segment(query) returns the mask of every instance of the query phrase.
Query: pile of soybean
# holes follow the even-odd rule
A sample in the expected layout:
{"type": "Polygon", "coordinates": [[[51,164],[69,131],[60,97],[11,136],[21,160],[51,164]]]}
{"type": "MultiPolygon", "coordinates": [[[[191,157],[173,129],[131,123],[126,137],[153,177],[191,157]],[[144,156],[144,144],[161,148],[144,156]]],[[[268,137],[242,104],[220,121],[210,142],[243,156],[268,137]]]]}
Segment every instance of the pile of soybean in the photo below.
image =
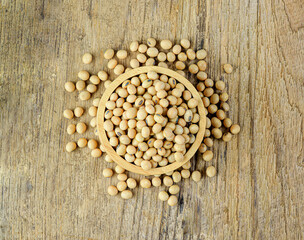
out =
{"type": "Polygon", "coordinates": [[[152,168],[163,167],[171,163],[184,161],[184,156],[196,139],[196,135],[199,131],[199,127],[198,123],[200,119],[198,112],[198,100],[193,97],[190,91],[186,89],[182,83],[178,83],[175,79],[164,74],[160,75],[154,71],[149,71],[126,80],[118,87],[114,91],[105,104],[106,110],[105,109],[104,129],[108,137],[110,145],[115,149],[117,154],[123,158],[128,162],[139,166],[144,170],[149,170],[152,168]]]}
{"type": "MultiPolygon", "coordinates": [[[[186,77],[192,82],[197,82],[196,88],[201,96],[204,105],[206,109],[206,129],[204,139],[199,148],[199,153],[204,161],[212,162],[213,158],[212,148],[215,139],[220,139],[226,142],[230,141],[232,137],[240,132],[240,126],[237,124],[233,124],[228,115],[229,107],[228,100],[229,96],[226,90],[225,82],[221,80],[213,80],[209,78],[207,73],[208,65],[206,61],[207,53],[204,49],[194,51],[190,46],[190,41],[186,39],[182,39],[179,43],[174,44],[169,40],[163,40],[158,42],[153,38],[149,38],[144,44],[134,40],[129,46],[128,50],[123,49],[116,51],[112,49],[108,49],[101,54],[102,62],[107,65],[95,75],[85,70],[78,71],[78,76],[79,80],[75,83],[70,81],[65,83],[65,88],[67,92],[77,92],[81,101],[87,101],[91,99],[93,95],[97,95],[92,101],[92,105],[87,112],[92,117],[89,124],[81,120],[76,124],[70,123],[67,127],[67,134],[74,135],[76,131],[78,140],[67,143],[66,148],[66,152],[71,152],[78,148],[83,148],[87,146],[91,151],[91,156],[97,158],[101,157],[104,150],[102,146],[98,142],[98,136],[96,126],[96,121],[97,109],[100,99],[100,95],[97,91],[100,84],[107,88],[116,77],[132,69],[142,66],[158,66],[171,69],[186,77]],[[81,135],[85,134],[87,130],[93,130],[97,139],[88,139],[81,135]]],[[[177,195],[180,190],[178,183],[183,179],[190,178],[196,182],[201,180],[202,174],[211,177],[216,176],[216,168],[210,164],[205,170],[191,168],[191,160],[175,171],[169,172],[163,175],[158,175],[151,177],[145,177],[137,175],[128,172],[120,166],[116,165],[107,154],[104,159],[108,164],[113,165],[103,170],[103,177],[108,178],[113,177],[115,173],[118,183],[108,187],[108,194],[115,197],[120,191],[120,196],[124,199],[129,199],[133,197],[132,189],[136,188],[138,185],[143,188],[158,187],[162,187],[158,197],[162,201],[167,201],[168,205],[173,206],[178,203],[177,195]],[[129,177],[133,174],[134,177],[129,177]]],[[[68,109],[64,110],[64,117],[68,119],[79,118],[86,112],[83,107],[79,106],[74,109],[68,109]]],[[[83,64],[89,64],[96,59],[89,53],[85,53],[82,58],[83,64]]],[[[229,64],[224,64],[223,69],[226,74],[233,73],[233,67],[229,64]]],[[[144,163],[144,168],[148,166],[144,163]]]]}

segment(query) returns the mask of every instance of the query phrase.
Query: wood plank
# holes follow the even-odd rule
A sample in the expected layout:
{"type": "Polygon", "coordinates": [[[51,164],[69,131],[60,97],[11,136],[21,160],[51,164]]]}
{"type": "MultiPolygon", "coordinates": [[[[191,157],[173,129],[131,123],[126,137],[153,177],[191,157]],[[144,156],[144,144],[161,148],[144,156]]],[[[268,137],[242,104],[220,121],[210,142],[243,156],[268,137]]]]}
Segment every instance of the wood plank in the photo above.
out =
{"type": "MultiPolygon", "coordinates": [[[[304,239],[304,147],[304,94],[303,76],[304,72],[304,34],[301,1],[276,0],[272,1],[171,0],[165,1],[108,1],[102,0],[64,1],[13,1],[3,0],[0,4],[0,184],[0,239],[304,239]],[[197,160],[196,165],[202,169],[210,165],[216,165],[218,175],[211,179],[204,178],[197,184],[188,180],[182,181],[178,207],[171,208],[157,199],[158,189],[136,189],[134,198],[128,201],[106,195],[106,187],[116,179],[106,180],[101,176],[102,169],[109,165],[101,160],[91,158],[88,149],[67,154],[64,150],[66,143],[72,139],[77,140],[79,135],[70,136],[66,134],[67,121],[62,118],[63,109],[82,106],[88,109],[92,101],[84,103],[78,100],[76,94],[66,94],[63,90],[64,83],[69,80],[76,81],[79,68],[96,72],[101,69],[100,51],[109,47],[126,48],[131,40],[144,40],[151,36],[160,39],[168,38],[174,40],[189,38],[197,48],[205,47],[208,52],[208,74],[215,79],[223,78],[228,85],[230,112],[230,118],[242,126],[242,132],[229,143],[216,142],[214,147],[215,159],[209,163],[197,160]],[[92,52],[96,58],[91,66],[82,66],[81,55],[87,51],[92,52]],[[230,62],[236,70],[230,75],[223,74],[222,64],[230,62]]],[[[96,138],[90,128],[85,137],[96,138]]],[[[90,118],[86,113],[82,118],[87,123],[90,118]]]]}

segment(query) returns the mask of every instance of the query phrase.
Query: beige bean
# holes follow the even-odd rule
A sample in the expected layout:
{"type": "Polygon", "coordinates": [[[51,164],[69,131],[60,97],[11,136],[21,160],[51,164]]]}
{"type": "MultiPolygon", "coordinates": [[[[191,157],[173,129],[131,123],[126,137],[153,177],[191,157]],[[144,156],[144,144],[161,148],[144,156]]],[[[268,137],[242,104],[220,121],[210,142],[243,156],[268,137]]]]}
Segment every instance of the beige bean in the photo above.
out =
{"type": "Polygon", "coordinates": [[[194,50],[192,49],[188,49],[186,52],[188,59],[193,60],[195,59],[196,55],[194,50]]]}
{"type": "Polygon", "coordinates": [[[237,124],[235,124],[230,127],[230,132],[235,135],[239,133],[240,131],[240,126],[237,124]]]}
{"type": "Polygon", "coordinates": [[[107,189],[109,195],[114,196],[118,194],[118,190],[116,186],[115,186],[112,185],[108,187],[108,191],[107,189]]]}
{"type": "Polygon", "coordinates": [[[104,86],[106,90],[111,84],[113,82],[110,80],[108,80],[104,82],[104,86]]]}
{"type": "Polygon", "coordinates": [[[223,120],[223,124],[226,128],[230,128],[232,126],[232,122],[230,118],[226,118],[223,120]]]}
{"type": "Polygon", "coordinates": [[[226,102],[222,102],[220,105],[220,108],[227,112],[228,110],[229,112],[230,107],[229,106],[226,102]]]}
{"type": "Polygon", "coordinates": [[[118,165],[116,165],[115,170],[116,173],[120,174],[125,172],[125,169],[122,167],[118,165]]]}
{"type": "Polygon", "coordinates": [[[76,85],[76,89],[79,91],[81,91],[85,89],[86,85],[85,81],[80,80],[78,81],[77,81],[76,85]]]}
{"type": "Polygon", "coordinates": [[[76,130],[76,125],[75,124],[71,124],[69,125],[68,125],[67,129],[67,133],[70,135],[74,134],[76,130]]]}
{"type": "Polygon", "coordinates": [[[85,138],[81,138],[79,139],[78,139],[77,143],[78,147],[82,148],[86,146],[87,146],[87,139],[85,138]]]}
{"type": "Polygon", "coordinates": [[[147,41],[147,45],[150,47],[154,47],[156,44],[156,40],[153,38],[148,38],[147,41]]]}
{"type": "Polygon", "coordinates": [[[186,53],[182,52],[178,54],[178,60],[183,62],[187,61],[187,57],[186,53]]]}
{"type": "Polygon", "coordinates": [[[104,123],[104,127],[105,131],[110,132],[108,131],[113,131],[114,127],[113,123],[109,120],[106,120],[104,123]]]}
{"type": "Polygon", "coordinates": [[[89,79],[92,84],[97,85],[100,83],[100,80],[98,76],[96,75],[92,75],[89,79]]]}
{"type": "Polygon", "coordinates": [[[165,186],[169,186],[168,187],[173,185],[173,179],[171,177],[167,176],[166,175],[163,179],[163,182],[165,186]]]}
{"type": "Polygon", "coordinates": [[[182,162],[184,159],[184,155],[180,152],[176,152],[175,154],[174,152],[174,157],[177,162],[182,162]]]}
{"type": "Polygon", "coordinates": [[[177,183],[181,181],[181,176],[180,172],[176,171],[174,173],[173,171],[172,178],[175,183],[177,183]]]}
{"type": "Polygon", "coordinates": [[[207,73],[206,73],[203,71],[199,71],[196,76],[198,80],[202,81],[207,79],[208,76],[207,73]]]}
{"type": "Polygon", "coordinates": [[[121,156],[126,154],[126,145],[122,144],[118,145],[116,149],[116,153],[121,156]]]}
{"type": "Polygon", "coordinates": [[[90,75],[87,71],[83,70],[82,69],[79,73],[78,71],[78,76],[80,79],[85,81],[89,79],[90,75]]]}
{"type": "Polygon", "coordinates": [[[81,122],[77,123],[76,127],[76,131],[81,134],[83,134],[87,129],[87,125],[85,123],[81,122]]]}
{"type": "Polygon", "coordinates": [[[127,188],[127,183],[123,181],[119,181],[121,182],[118,182],[116,188],[117,186],[118,191],[122,192],[123,191],[127,188]]]}
{"type": "Polygon", "coordinates": [[[126,199],[131,199],[133,197],[133,193],[129,190],[125,190],[121,192],[121,198],[126,199]]]}
{"type": "Polygon", "coordinates": [[[188,68],[189,72],[193,74],[194,74],[198,73],[199,69],[197,65],[195,64],[191,64],[188,68]]]}
{"type": "Polygon", "coordinates": [[[97,148],[95,150],[94,148],[91,152],[91,156],[95,158],[100,157],[102,154],[101,150],[97,148]]]}
{"type": "Polygon", "coordinates": [[[186,169],[183,169],[181,172],[181,173],[182,178],[186,178],[185,179],[190,177],[190,171],[186,169]]]}
{"type": "Polygon", "coordinates": [[[129,49],[130,47],[130,51],[134,52],[138,50],[139,45],[138,41],[133,41],[130,45],[129,49]]]}
{"type": "Polygon", "coordinates": [[[77,117],[81,117],[83,115],[84,111],[85,110],[81,107],[76,107],[74,110],[74,115],[77,117]]]}
{"type": "Polygon", "coordinates": [[[162,201],[167,201],[169,198],[169,194],[165,191],[160,191],[158,195],[158,198],[162,201]]]}
{"type": "Polygon", "coordinates": [[[72,110],[67,109],[65,110],[64,110],[63,114],[65,118],[70,119],[72,119],[74,116],[74,114],[72,110]]]}
{"type": "Polygon", "coordinates": [[[151,169],[152,167],[152,165],[150,161],[145,160],[141,162],[141,166],[143,170],[147,170],[146,171],[151,169]]]}
{"type": "Polygon", "coordinates": [[[115,66],[113,71],[115,75],[116,74],[117,75],[122,75],[120,74],[124,73],[125,68],[124,67],[122,64],[119,64],[115,66]]]}
{"type": "Polygon", "coordinates": [[[147,59],[147,57],[143,54],[141,53],[137,55],[137,60],[141,63],[145,63],[147,59]]]}
{"type": "Polygon", "coordinates": [[[79,93],[79,99],[83,101],[89,100],[91,97],[91,93],[85,90],[79,93]]]}
{"type": "Polygon", "coordinates": [[[224,64],[224,66],[223,67],[225,72],[229,74],[232,73],[233,69],[233,67],[229,64],[224,64]]]}
{"type": "Polygon", "coordinates": [[[159,51],[158,50],[157,48],[153,47],[149,47],[147,50],[147,54],[148,56],[153,58],[158,56],[159,51]]]}
{"type": "Polygon", "coordinates": [[[196,182],[200,181],[201,177],[201,173],[198,171],[193,171],[191,176],[192,180],[196,182]]]}
{"type": "Polygon", "coordinates": [[[232,138],[232,134],[228,132],[226,133],[224,133],[222,137],[222,140],[226,142],[230,141],[232,138]]]}
{"type": "Polygon", "coordinates": [[[154,58],[148,58],[145,64],[147,66],[154,66],[155,65],[155,61],[154,58]]]}
{"type": "Polygon", "coordinates": [[[212,160],[213,156],[213,152],[210,150],[208,150],[203,153],[203,158],[205,161],[209,161],[212,160]]]}
{"type": "Polygon", "coordinates": [[[128,187],[131,189],[132,189],[136,188],[137,184],[136,180],[132,178],[128,178],[126,182],[128,187]]]}
{"type": "Polygon", "coordinates": [[[146,52],[148,47],[146,47],[148,46],[144,44],[140,44],[138,48],[138,52],[143,53],[145,53],[146,52]]]}
{"type": "Polygon", "coordinates": [[[207,69],[207,65],[206,61],[202,60],[201,60],[196,63],[200,71],[205,71],[207,69]]]}
{"type": "Polygon", "coordinates": [[[75,84],[72,82],[66,82],[65,84],[65,88],[67,92],[74,92],[75,88],[75,84]]]}
{"type": "Polygon", "coordinates": [[[168,200],[169,201],[167,201],[169,206],[175,206],[178,202],[178,200],[176,196],[175,195],[171,195],[168,200]]]}
{"type": "Polygon", "coordinates": [[[82,58],[82,60],[84,64],[88,64],[92,62],[93,57],[92,54],[88,53],[85,53],[82,58]]]}
{"type": "MultiPolygon", "coordinates": [[[[180,45],[179,44],[175,45],[172,49],[172,52],[177,55],[178,54],[180,53],[182,49],[180,45]]],[[[190,47],[190,44],[189,45],[190,47]]]]}
{"type": "Polygon", "coordinates": [[[160,46],[164,49],[167,50],[171,48],[172,46],[172,42],[169,40],[163,40],[160,42],[160,46]]]}
{"type": "Polygon", "coordinates": [[[181,70],[185,69],[186,65],[181,61],[176,61],[175,64],[176,69],[181,70]]]}
{"type": "Polygon", "coordinates": [[[221,91],[225,89],[225,83],[223,81],[219,80],[220,81],[216,81],[215,85],[216,89],[221,90],[221,91]]]}
{"type": "Polygon", "coordinates": [[[169,193],[174,195],[179,193],[180,189],[181,188],[177,185],[173,185],[169,187],[169,193]]]}
{"type": "Polygon", "coordinates": [[[110,69],[114,69],[117,65],[118,63],[116,59],[113,59],[109,60],[109,61],[107,65],[108,68],[110,69]]]}
{"type": "Polygon", "coordinates": [[[140,186],[143,188],[150,188],[151,186],[151,181],[149,179],[143,178],[145,179],[141,179],[140,182],[140,186]]]}
{"type": "Polygon", "coordinates": [[[98,76],[101,81],[105,81],[108,80],[108,73],[104,71],[99,71],[97,75],[98,75],[98,76]]]}
{"type": "Polygon", "coordinates": [[[114,57],[114,53],[115,54],[113,49],[107,49],[104,53],[104,58],[106,59],[110,59],[114,57]]]}
{"type": "Polygon", "coordinates": [[[214,166],[209,166],[206,170],[206,175],[209,177],[214,177],[216,173],[216,170],[214,166]]]}
{"type": "Polygon", "coordinates": [[[97,148],[98,146],[98,144],[96,140],[94,139],[90,139],[88,142],[88,148],[92,150],[97,148]]]}
{"type": "Polygon", "coordinates": [[[174,62],[176,59],[176,55],[172,52],[168,52],[166,56],[167,61],[170,62],[174,62]]]}
{"type": "Polygon", "coordinates": [[[203,59],[205,59],[207,55],[207,54],[206,50],[202,49],[200,51],[199,49],[196,53],[196,58],[200,60],[203,59]]]}
{"type": "Polygon", "coordinates": [[[126,58],[128,54],[126,50],[121,50],[117,51],[116,55],[118,59],[125,59],[126,58]]]}
{"type": "Polygon", "coordinates": [[[70,152],[74,151],[77,147],[76,143],[74,142],[71,142],[67,143],[66,147],[66,151],[69,152],[70,152]]]}
{"type": "Polygon", "coordinates": [[[87,87],[87,91],[90,93],[93,93],[97,91],[97,86],[93,84],[89,84],[87,87]]]}
{"type": "Polygon", "coordinates": [[[218,128],[213,128],[211,132],[212,132],[212,134],[216,139],[220,139],[222,136],[222,131],[218,128]]]}
{"type": "Polygon", "coordinates": [[[182,39],[180,42],[181,46],[186,49],[188,49],[190,46],[190,41],[187,39],[182,39]]]}
{"type": "Polygon", "coordinates": [[[130,63],[131,68],[136,68],[140,66],[140,64],[138,60],[136,59],[132,59],[131,58],[130,63]]]}

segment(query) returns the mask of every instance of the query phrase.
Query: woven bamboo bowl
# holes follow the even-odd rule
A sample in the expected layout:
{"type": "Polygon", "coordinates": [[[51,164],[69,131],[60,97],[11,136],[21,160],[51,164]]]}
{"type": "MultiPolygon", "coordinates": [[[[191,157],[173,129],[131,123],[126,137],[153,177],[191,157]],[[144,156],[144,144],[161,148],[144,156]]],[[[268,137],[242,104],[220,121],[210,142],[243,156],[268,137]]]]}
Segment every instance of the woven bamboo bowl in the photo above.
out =
{"type": "Polygon", "coordinates": [[[106,152],[111,158],[115,162],[122,167],[131,172],[132,172],[144,175],[152,175],[163,174],[177,169],[187,162],[195,154],[199,147],[203,139],[205,131],[206,124],[206,120],[205,109],[203,103],[199,94],[193,85],[185,78],[181,75],[172,70],[165,68],[154,66],[146,66],[144,67],[140,67],[129,71],[121,75],[115,79],[105,91],[101,99],[98,107],[97,120],[97,127],[98,133],[101,143],[104,148],[106,152]],[[171,163],[166,166],[162,167],[153,168],[149,170],[143,170],[140,166],[127,162],[123,157],[119,156],[110,144],[107,136],[105,131],[103,127],[104,123],[105,103],[107,102],[110,96],[115,90],[118,87],[126,80],[143,73],[147,73],[149,71],[154,71],[160,74],[164,74],[170,77],[174,78],[185,86],[185,88],[189,90],[194,98],[198,100],[198,112],[200,116],[199,125],[199,130],[196,136],[196,140],[188,150],[186,153],[182,162],[177,162],[171,163]]]}

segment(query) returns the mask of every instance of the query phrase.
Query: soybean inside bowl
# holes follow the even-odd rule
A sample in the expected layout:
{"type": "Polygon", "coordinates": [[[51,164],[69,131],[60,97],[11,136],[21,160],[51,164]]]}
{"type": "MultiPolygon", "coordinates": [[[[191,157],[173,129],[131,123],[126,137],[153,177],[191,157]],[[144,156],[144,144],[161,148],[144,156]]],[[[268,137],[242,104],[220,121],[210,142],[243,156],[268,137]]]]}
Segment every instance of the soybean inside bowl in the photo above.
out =
{"type": "Polygon", "coordinates": [[[154,66],[146,66],[142,67],[136,68],[125,73],[116,78],[104,92],[98,107],[97,120],[97,125],[98,133],[101,143],[104,148],[105,152],[109,155],[112,160],[122,167],[129,171],[140,174],[145,175],[152,175],[163,174],[177,169],[190,160],[192,156],[196,153],[203,139],[205,131],[206,125],[206,120],[205,109],[203,103],[199,94],[193,85],[184,77],[178,73],[172,70],[165,68],[154,66]],[[142,169],[141,167],[127,161],[116,153],[115,149],[111,145],[108,138],[106,131],[104,129],[106,103],[109,99],[112,93],[126,80],[143,73],[147,73],[150,71],[154,71],[159,74],[164,74],[175,79],[179,82],[183,84],[185,88],[191,92],[192,97],[196,99],[198,103],[197,107],[199,116],[200,118],[198,123],[199,129],[196,135],[195,140],[185,154],[183,160],[179,162],[174,162],[162,167],[158,167],[147,170],[142,169]]]}

